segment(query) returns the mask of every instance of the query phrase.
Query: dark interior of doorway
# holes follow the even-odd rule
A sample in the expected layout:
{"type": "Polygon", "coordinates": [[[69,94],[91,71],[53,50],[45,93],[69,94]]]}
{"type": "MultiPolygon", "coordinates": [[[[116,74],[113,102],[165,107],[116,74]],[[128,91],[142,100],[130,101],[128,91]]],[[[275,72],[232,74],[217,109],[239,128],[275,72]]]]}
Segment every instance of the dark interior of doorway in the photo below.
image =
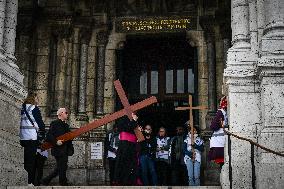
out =
{"type": "MultiPolygon", "coordinates": [[[[184,126],[184,124],[188,119],[189,112],[185,111],[175,111],[175,107],[180,106],[188,106],[188,96],[189,92],[166,94],[165,90],[159,86],[158,92],[154,94],[149,93],[145,94],[140,94],[138,89],[130,82],[133,81],[137,70],[137,65],[149,64],[161,63],[160,66],[164,66],[170,64],[170,60],[174,60],[174,65],[178,63],[182,66],[191,62],[194,70],[194,91],[191,92],[194,100],[193,105],[195,105],[197,101],[197,62],[196,49],[191,47],[186,40],[185,34],[179,33],[180,34],[132,35],[128,36],[126,41],[122,49],[117,51],[116,77],[121,81],[131,104],[135,103],[153,95],[157,97],[158,103],[138,111],[139,119],[142,126],[148,124],[152,125],[154,131],[156,134],[160,126],[166,127],[169,136],[174,136],[176,126],[184,126]]],[[[118,98],[116,101],[116,111],[123,108],[118,98]]],[[[194,114],[195,123],[198,123],[198,114],[194,114]]],[[[159,76],[159,80],[166,79],[159,76]]],[[[139,86],[139,78],[137,82],[139,86]]],[[[163,82],[159,82],[160,86],[163,82]]]]}

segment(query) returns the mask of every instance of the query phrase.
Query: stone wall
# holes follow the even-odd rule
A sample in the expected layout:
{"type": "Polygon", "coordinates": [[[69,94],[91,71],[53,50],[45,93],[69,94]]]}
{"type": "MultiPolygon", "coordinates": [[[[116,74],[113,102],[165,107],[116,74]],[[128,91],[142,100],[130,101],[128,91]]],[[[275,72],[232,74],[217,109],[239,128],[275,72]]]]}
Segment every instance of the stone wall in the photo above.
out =
{"type": "Polygon", "coordinates": [[[14,0],[2,1],[0,3],[0,108],[0,140],[1,144],[0,149],[0,162],[1,166],[0,175],[0,186],[1,188],[5,186],[14,184],[17,185],[23,185],[27,184],[27,176],[23,166],[23,150],[19,143],[19,137],[20,111],[22,100],[26,96],[26,91],[23,85],[23,76],[16,64],[16,60],[14,55],[15,51],[15,45],[17,17],[18,1],[14,0]]]}
{"type": "MultiPolygon", "coordinates": [[[[259,0],[232,0],[232,39],[233,46],[229,49],[228,54],[227,67],[225,71],[225,75],[228,80],[227,82],[229,97],[229,119],[230,131],[234,133],[253,140],[267,147],[279,152],[283,152],[284,148],[283,105],[284,100],[283,91],[284,66],[283,62],[284,42],[284,18],[283,14],[284,8],[284,2],[280,0],[265,1],[259,0]]],[[[283,158],[256,148],[255,153],[256,179],[256,188],[283,188],[284,184],[284,174],[283,170],[284,162],[283,158]]],[[[253,188],[252,183],[251,147],[249,143],[232,138],[231,142],[232,182],[232,188],[253,188]]],[[[228,153],[222,175],[223,179],[222,187],[228,187],[228,153]]]]}
{"type": "MultiPolygon", "coordinates": [[[[17,56],[23,61],[19,66],[25,77],[25,85],[29,90],[37,92],[40,98],[39,103],[47,128],[52,120],[56,119],[56,108],[64,106],[68,108],[70,117],[69,122],[73,130],[87,123],[100,118],[106,114],[112,113],[115,108],[115,94],[113,83],[115,79],[116,59],[116,49],[121,48],[119,44],[125,42],[127,34],[114,32],[114,20],[110,19],[116,11],[129,17],[128,13],[139,17],[140,9],[131,9],[135,4],[126,7],[124,1],[119,7],[113,7],[111,3],[109,12],[105,12],[105,3],[97,2],[89,5],[87,1],[75,1],[71,2],[63,1],[30,1],[20,2],[20,11],[18,17],[20,21],[17,29],[17,56]]],[[[208,45],[207,31],[199,25],[199,21],[202,16],[209,15],[213,18],[215,13],[219,7],[215,5],[194,4],[191,0],[183,9],[180,1],[177,6],[166,8],[163,1],[161,8],[165,11],[182,11],[191,16],[197,16],[197,29],[186,32],[186,41],[193,47],[197,48],[198,70],[198,104],[207,106],[209,104],[214,106],[212,113],[216,109],[217,97],[221,97],[221,91],[224,63],[224,51],[223,36],[219,32],[220,24],[218,20],[214,20],[214,25],[210,30],[214,36],[213,41],[210,41],[214,48],[212,51],[208,45]],[[209,84],[210,75],[216,75],[216,80],[212,79],[209,84]],[[208,52],[212,55],[208,60],[208,52]]],[[[69,177],[80,175],[80,179],[75,179],[74,185],[89,185],[107,184],[108,179],[105,160],[91,160],[90,155],[90,145],[94,142],[103,142],[106,131],[112,128],[111,123],[75,140],[75,155],[70,158],[68,173],[69,177]]],[[[203,131],[209,128],[206,122],[207,109],[199,112],[199,125],[203,131]]],[[[51,157],[47,164],[45,174],[55,165],[51,157]]],[[[218,185],[218,170],[214,169],[214,183],[218,185]]],[[[203,157],[204,169],[208,169],[205,152],[203,157]]],[[[153,13],[154,9],[148,9],[149,13],[153,13]]],[[[157,12],[160,5],[155,4],[157,12]]],[[[165,14],[158,11],[157,14],[165,14]]]]}

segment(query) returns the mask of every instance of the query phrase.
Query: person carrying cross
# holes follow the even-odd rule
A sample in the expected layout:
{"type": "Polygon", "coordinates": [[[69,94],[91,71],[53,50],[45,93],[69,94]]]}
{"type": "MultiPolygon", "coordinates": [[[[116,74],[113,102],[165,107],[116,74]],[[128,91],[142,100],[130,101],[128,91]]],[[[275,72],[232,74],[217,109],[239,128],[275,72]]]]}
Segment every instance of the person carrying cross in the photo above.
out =
{"type": "MultiPolygon", "coordinates": [[[[184,148],[183,146],[185,156],[184,157],[184,161],[186,165],[188,174],[188,180],[189,186],[199,186],[200,184],[200,174],[201,158],[201,154],[204,149],[204,142],[199,136],[199,130],[195,125],[193,129],[194,135],[194,144],[192,144],[191,135],[190,131],[184,141],[184,148]]],[[[187,125],[189,125],[189,122],[186,122],[187,125]]]]}
{"type": "Polygon", "coordinates": [[[56,167],[48,176],[43,179],[42,179],[41,183],[44,185],[48,185],[52,179],[58,175],[59,175],[59,184],[62,186],[67,186],[69,185],[67,181],[66,173],[68,166],[68,156],[72,156],[74,152],[74,148],[71,139],[70,141],[58,140],[57,137],[66,133],[70,132],[70,128],[69,124],[67,124],[68,115],[69,115],[66,109],[67,108],[59,108],[57,112],[57,117],[59,118],[55,120],[50,123],[50,127],[49,130],[47,134],[47,141],[52,143],[54,147],[51,150],[51,154],[55,157],[56,163],[56,167]]]}
{"type": "Polygon", "coordinates": [[[132,113],[132,118],[134,119],[130,121],[126,116],[122,117],[119,121],[118,123],[119,139],[119,143],[117,151],[116,161],[114,174],[113,183],[114,185],[125,186],[132,186],[139,185],[138,180],[138,161],[137,138],[134,132],[134,130],[138,127],[139,127],[137,123],[138,117],[136,114],[132,113]]]}

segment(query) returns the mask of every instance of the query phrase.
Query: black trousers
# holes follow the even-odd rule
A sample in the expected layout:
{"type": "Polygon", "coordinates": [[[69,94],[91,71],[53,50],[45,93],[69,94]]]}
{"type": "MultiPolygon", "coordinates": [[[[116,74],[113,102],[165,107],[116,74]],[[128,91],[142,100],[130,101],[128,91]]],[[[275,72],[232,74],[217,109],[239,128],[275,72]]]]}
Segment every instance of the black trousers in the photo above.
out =
{"type": "Polygon", "coordinates": [[[186,186],[188,185],[188,181],[187,170],[186,165],[181,164],[177,163],[171,166],[172,171],[171,174],[171,181],[173,186],[186,186]]]}
{"type": "Polygon", "coordinates": [[[108,158],[109,166],[109,171],[110,185],[113,185],[114,177],[115,167],[116,159],[114,158],[108,158]]]}
{"type": "Polygon", "coordinates": [[[169,179],[170,173],[170,168],[168,163],[164,161],[157,161],[156,163],[157,173],[159,185],[163,186],[167,186],[170,185],[169,179]]]}
{"type": "Polygon", "coordinates": [[[44,164],[47,158],[48,157],[45,157],[41,155],[38,152],[36,155],[36,168],[35,181],[35,185],[38,186],[41,184],[41,180],[43,175],[43,170],[44,164]]]}
{"type": "Polygon", "coordinates": [[[38,142],[35,140],[21,140],[20,143],[22,144],[20,145],[24,147],[24,169],[27,171],[28,175],[28,184],[34,184],[35,179],[36,165],[36,155],[38,142]]]}
{"type": "Polygon", "coordinates": [[[67,166],[68,161],[68,157],[67,155],[65,156],[55,156],[56,162],[56,167],[47,177],[42,180],[42,184],[44,185],[48,185],[52,179],[59,175],[59,184],[63,186],[66,185],[67,185],[67,180],[66,173],[68,165],[67,166]]]}

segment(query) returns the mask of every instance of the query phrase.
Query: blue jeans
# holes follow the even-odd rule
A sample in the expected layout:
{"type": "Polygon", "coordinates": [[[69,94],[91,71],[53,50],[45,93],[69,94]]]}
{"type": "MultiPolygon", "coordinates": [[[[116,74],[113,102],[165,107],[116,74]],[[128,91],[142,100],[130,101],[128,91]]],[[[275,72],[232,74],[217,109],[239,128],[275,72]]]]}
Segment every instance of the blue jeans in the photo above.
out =
{"type": "Polygon", "coordinates": [[[200,186],[200,167],[201,163],[195,160],[193,164],[193,161],[190,159],[186,161],[186,165],[188,173],[189,182],[189,186],[200,186]]]}
{"type": "Polygon", "coordinates": [[[145,186],[149,186],[148,172],[149,170],[150,176],[152,179],[152,183],[155,187],[158,184],[156,171],[155,168],[155,164],[154,160],[147,155],[141,155],[140,158],[141,167],[142,173],[142,177],[143,183],[145,186]]]}

